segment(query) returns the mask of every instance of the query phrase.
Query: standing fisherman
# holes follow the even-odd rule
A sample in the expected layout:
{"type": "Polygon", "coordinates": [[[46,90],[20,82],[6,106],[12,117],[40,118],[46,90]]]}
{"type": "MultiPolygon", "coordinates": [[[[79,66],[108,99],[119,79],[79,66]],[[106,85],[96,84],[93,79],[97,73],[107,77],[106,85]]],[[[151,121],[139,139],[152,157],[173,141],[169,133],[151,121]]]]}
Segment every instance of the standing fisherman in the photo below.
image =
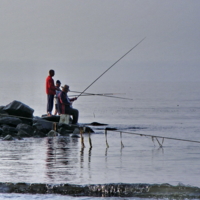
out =
{"type": "Polygon", "coordinates": [[[52,115],[53,105],[54,100],[54,96],[56,93],[57,87],[55,87],[53,78],[52,78],[55,74],[54,70],[50,69],[52,70],[49,70],[49,75],[46,79],[46,86],[47,102],[47,116],[51,116],[52,115]]]}

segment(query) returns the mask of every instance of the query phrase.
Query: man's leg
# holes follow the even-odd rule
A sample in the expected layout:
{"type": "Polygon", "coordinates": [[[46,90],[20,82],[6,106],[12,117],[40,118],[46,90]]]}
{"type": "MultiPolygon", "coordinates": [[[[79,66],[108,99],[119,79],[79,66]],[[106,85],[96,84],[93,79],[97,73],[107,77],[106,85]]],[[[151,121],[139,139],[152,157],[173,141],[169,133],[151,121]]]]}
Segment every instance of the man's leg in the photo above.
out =
{"type": "Polygon", "coordinates": [[[67,108],[66,112],[65,113],[73,116],[73,119],[72,124],[76,124],[78,121],[79,115],[79,111],[77,109],[71,108],[67,108]]]}
{"type": "Polygon", "coordinates": [[[47,95],[47,114],[50,114],[50,116],[53,109],[53,105],[54,95],[47,95]]]}
{"type": "Polygon", "coordinates": [[[50,95],[47,95],[47,114],[50,113],[50,95]]]}

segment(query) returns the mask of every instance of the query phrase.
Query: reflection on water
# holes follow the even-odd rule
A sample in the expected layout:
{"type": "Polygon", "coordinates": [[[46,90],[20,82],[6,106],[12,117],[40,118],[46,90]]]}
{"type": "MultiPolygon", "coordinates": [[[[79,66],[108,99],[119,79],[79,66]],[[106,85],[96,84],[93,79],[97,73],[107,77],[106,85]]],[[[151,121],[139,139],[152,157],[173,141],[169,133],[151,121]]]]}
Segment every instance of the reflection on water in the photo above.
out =
{"type": "Polygon", "coordinates": [[[146,183],[153,184],[168,183],[176,186],[179,182],[196,186],[200,186],[200,181],[195,178],[199,171],[200,159],[199,148],[194,144],[171,142],[165,142],[164,148],[154,145],[150,138],[128,135],[124,135],[121,139],[119,136],[112,132],[108,134],[107,140],[109,144],[109,149],[106,144],[104,134],[91,134],[93,148],[90,147],[88,135],[84,135],[85,147],[83,148],[80,138],[64,137],[32,138],[16,141],[0,141],[0,182],[16,182],[39,183],[53,183],[57,184],[61,183],[78,184],[82,185],[87,184],[122,183],[146,183]],[[124,146],[121,145],[122,141],[124,146]]]}
{"type": "Polygon", "coordinates": [[[65,137],[54,137],[52,138],[47,138],[46,141],[47,147],[46,166],[47,170],[46,174],[49,178],[48,182],[56,182],[61,179],[61,182],[67,182],[73,180],[76,175],[76,171],[75,169],[79,162],[78,155],[78,140],[77,138],[65,137]]]}
{"type": "Polygon", "coordinates": [[[69,142],[69,138],[58,138],[60,139],[52,138],[47,138],[47,153],[46,164],[47,170],[46,174],[49,178],[49,179],[53,181],[55,178],[55,176],[59,176],[63,174],[68,175],[68,174],[70,172],[66,171],[64,173],[62,169],[67,168],[70,162],[69,160],[70,150],[67,146],[67,145],[70,141],[69,142]]]}
{"type": "Polygon", "coordinates": [[[76,171],[74,170],[74,166],[79,162],[77,157],[78,153],[78,147],[77,149],[78,140],[74,138],[66,137],[56,137],[54,138],[29,138],[24,140],[16,141],[1,141],[0,150],[1,155],[0,166],[1,173],[0,177],[1,181],[18,182],[42,182],[53,183],[60,179],[64,182],[69,181],[68,176],[72,177],[76,175],[76,171]]]}

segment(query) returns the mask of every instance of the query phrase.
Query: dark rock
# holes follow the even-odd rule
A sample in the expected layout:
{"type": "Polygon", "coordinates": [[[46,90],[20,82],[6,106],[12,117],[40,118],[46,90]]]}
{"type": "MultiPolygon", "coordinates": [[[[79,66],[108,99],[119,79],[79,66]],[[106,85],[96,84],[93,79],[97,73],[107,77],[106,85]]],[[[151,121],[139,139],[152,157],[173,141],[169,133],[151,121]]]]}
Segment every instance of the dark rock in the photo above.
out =
{"type": "Polygon", "coordinates": [[[21,130],[25,131],[27,134],[31,136],[32,134],[33,136],[34,128],[32,126],[25,124],[21,124],[23,123],[19,124],[18,124],[16,128],[18,131],[21,130]]]}
{"type": "Polygon", "coordinates": [[[9,125],[4,125],[2,128],[3,132],[2,135],[5,136],[9,134],[10,135],[15,136],[17,132],[17,129],[13,127],[7,126],[9,125]]]}
{"type": "MultiPolygon", "coordinates": [[[[84,187],[80,187],[76,185],[66,184],[60,184],[60,185],[56,187],[52,187],[52,193],[66,195],[66,194],[69,195],[77,196],[81,196],[81,194],[85,194],[86,192],[86,188],[84,187]]],[[[93,199],[95,199],[94,197],[93,199]]]]}
{"type": "Polygon", "coordinates": [[[1,127],[0,130],[0,135],[2,135],[3,131],[1,127]]]}
{"type": "Polygon", "coordinates": [[[0,182],[0,193],[10,193],[14,192],[14,188],[13,190],[14,186],[14,183],[7,183],[9,182],[4,183],[0,182]]]}
{"type": "Polygon", "coordinates": [[[60,118],[60,116],[56,115],[49,116],[45,115],[42,115],[42,119],[53,122],[59,122],[60,118]]]}
{"type": "Polygon", "coordinates": [[[23,137],[22,137],[18,135],[17,134],[16,139],[21,140],[23,140],[23,137]]]}
{"type": "Polygon", "coordinates": [[[26,124],[32,126],[33,125],[33,121],[31,117],[31,119],[28,119],[21,117],[18,118],[23,122],[21,123],[26,124]]]}
{"type": "Polygon", "coordinates": [[[69,131],[73,132],[75,128],[79,128],[79,126],[78,125],[74,125],[62,123],[58,123],[58,129],[62,127],[63,128],[67,130],[71,130],[69,131]]]}
{"type": "Polygon", "coordinates": [[[5,124],[10,125],[15,127],[19,124],[23,122],[18,118],[14,117],[3,117],[1,118],[0,119],[0,124],[5,124]]]}
{"type": "Polygon", "coordinates": [[[72,134],[71,137],[74,138],[79,138],[81,137],[77,134],[72,134]]]}
{"type": "Polygon", "coordinates": [[[14,187],[14,192],[17,193],[23,193],[24,194],[29,192],[29,190],[30,184],[26,183],[16,183],[14,187]]]}
{"type": "Polygon", "coordinates": [[[69,128],[69,130],[65,128],[62,127],[58,129],[58,132],[62,135],[67,135],[73,132],[73,130],[70,130],[69,128]]]}
{"type": "Polygon", "coordinates": [[[39,130],[38,131],[47,133],[51,130],[53,129],[53,123],[45,120],[39,117],[34,117],[33,122],[33,128],[34,126],[35,130],[39,130]]]}
{"type": "Polygon", "coordinates": [[[73,134],[80,134],[80,129],[79,128],[75,128],[73,132],[73,134]]]}
{"type": "Polygon", "coordinates": [[[99,123],[97,122],[93,122],[89,124],[86,125],[97,126],[107,126],[108,124],[99,123]]]}
{"type": "Polygon", "coordinates": [[[4,141],[8,140],[6,141],[13,140],[13,137],[10,135],[6,135],[3,139],[4,141]]]}
{"type": "Polygon", "coordinates": [[[117,128],[108,127],[104,130],[117,130],[117,128]]]}
{"type": "Polygon", "coordinates": [[[29,118],[32,118],[33,116],[33,114],[34,110],[25,104],[22,103],[18,101],[14,100],[14,101],[7,105],[3,108],[3,111],[7,112],[10,115],[21,116],[29,118]]]}
{"type": "Polygon", "coordinates": [[[83,126],[84,127],[77,125],[69,124],[59,123],[58,126],[58,132],[61,134],[65,134],[64,131],[66,132],[67,130],[67,133],[71,133],[75,131],[74,130],[78,128],[79,129],[82,127],[84,130],[84,132],[90,133],[88,132],[92,133],[94,132],[91,128],[86,126],[87,127],[83,126]]]}
{"type": "Polygon", "coordinates": [[[47,135],[49,137],[54,137],[59,135],[59,133],[53,130],[52,130],[48,132],[47,135]]]}
{"type": "Polygon", "coordinates": [[[38,130],[35,130],[33,134],[33,137],[36,138],[42,137],[46,137],[46,133],[38,130]]]}
{"type": "Polygon", "coordinates": [[[19,130],[17,134],[18,137],[31,137],[31,135],[27,133],[27,132],[23,130],[19,130]]]}
{"type": "Polygon", "coordinates": [[[92,129],[89,127],[85,127],[85,132],[87,133],[91,132],[89,133],[94,133],[93,129],[92,129]]]}
{"type": "Polygon", "coordinates": [[[35,194],[39,194],[37,193],[42,194],[46,194],[47,192],[47,188],[45,184],[31,184],[29,188],[29,193],[35,194]]]}
{"type": "Polygon", "coordinates": [[[3,115],[7,115],[8,113],[7,112],[3,110],[5,106],[0,106],[0,114],[3,115]]]}

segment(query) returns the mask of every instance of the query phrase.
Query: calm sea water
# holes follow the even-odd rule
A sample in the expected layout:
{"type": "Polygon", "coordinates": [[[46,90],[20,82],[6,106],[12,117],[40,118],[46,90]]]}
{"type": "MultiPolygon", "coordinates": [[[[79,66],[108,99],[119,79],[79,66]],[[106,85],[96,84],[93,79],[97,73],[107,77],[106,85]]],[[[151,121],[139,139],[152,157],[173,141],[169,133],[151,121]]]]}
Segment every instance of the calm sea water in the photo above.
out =
{"type": "MultiPolygon", "coordinates": [[[[200,144],[196,143],[165,139],[161,149],[157,140],[150,137],[122,133],[122,139],[119,132],[109,131],[107,135],[108,149],[105,140],[104,127],[92,127],[96,132],[90,136],[94,147],[90,150],[88,135],[84,135],[85,148],[82,148],[80,139],[70,137],[40,138],[30,138],[18,141],[0,141],[0,182],[4,183],[6,182],[17,183],[21,182],[30,183],[57,184],[64,184],[64,183],[81,185],[96,184],[116,184],[120,183],[129,184],[145,184],[156,185],[169,184],[172,186],[188,186],[192,188],[200,188],[199,172],[200,160],[200,144]],[[120,146],[122,141],[124,147],[120,146]]],[[[152,82],[134,82],[134,80],[124,81],[123,83],[112,81],[103,82],[99,82],[86,92],[97,93],[121,93],[116,96],[131,98],[134,100],[128,100],[98,96],[85,97],[81,97],[74,103],[74,107],[78,108],[80,112],[80,117],[79,122],[84,123],[96,122],[105,123],[111,128],[117,128],[123,131],[135,133],[191,140],[200,141],[200,82],[184,82],[180,83],[152,82]]],[[[34,78],[34,82],[27,80],[18,82],[13,80],[14,84],[17,89],[12,89],[6,85],[1,85],[2,94],[1,99],[2,105],[6,105],[13,100],[19,100],[33,108],[35,110],[34,115],[39,116],[45,113],[46,107],[46,96],[40,82],[38,84],[34,78]],[[11,93],[7,92],[11,89],[11,93]]],[[[51,199],[94,199],[94,197],[75,197],[49,194],[45,195],[13,194],[5,194],[1,193],[0,199],[51,199]]],[[[79,82],[75,81],[71,81],[71,90],[75,90],[82,91],[88,84],[89,80],[82,80],[79,82]]],[[[114,197],[95,197],[101,199],[139,199],[139,197],[128,197],[124,198],[114,197]]]]}

